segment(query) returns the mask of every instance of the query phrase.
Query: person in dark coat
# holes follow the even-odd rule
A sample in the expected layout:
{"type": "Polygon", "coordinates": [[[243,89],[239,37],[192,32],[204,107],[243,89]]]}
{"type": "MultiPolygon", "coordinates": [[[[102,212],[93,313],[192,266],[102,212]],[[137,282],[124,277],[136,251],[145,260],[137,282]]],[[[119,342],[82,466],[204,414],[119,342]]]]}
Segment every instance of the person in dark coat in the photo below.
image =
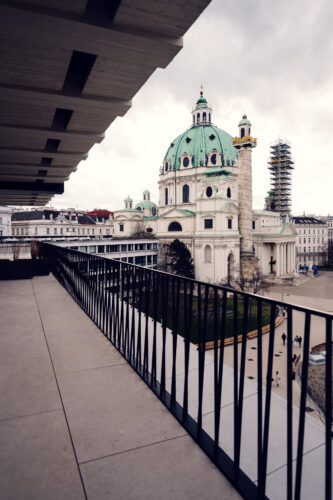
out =
{"type": "Polygon", "coordinates": [[[287,339],[285,332],[283,332],[282,337],[283,345],[285,345],[286,337],[287,339]]]}

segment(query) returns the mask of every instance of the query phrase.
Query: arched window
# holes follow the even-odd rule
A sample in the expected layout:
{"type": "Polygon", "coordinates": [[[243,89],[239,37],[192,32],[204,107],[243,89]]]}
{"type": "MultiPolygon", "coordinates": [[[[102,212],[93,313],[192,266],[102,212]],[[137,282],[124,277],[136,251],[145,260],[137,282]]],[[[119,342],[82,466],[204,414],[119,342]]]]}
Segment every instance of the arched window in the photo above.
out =
{"type": "Polygon", "coordinates": [[[173,222],[169,224],[168,231],[171,232],[178,231],[182,231],[182,226],[177,222],[173,222]]]}
{"type": "Polygon", "coordinates": [[[227,189],[227,198],[231,198],[231,190],[229,186],[227,189]]]}
{"type": "Polygon", "coordinates": [[[146,230],[146,232],[151,233],[153,232],[153,229],[150,227],[149,226],[146,230]]]}
{"type": "Polygon", "coordinates": [[[215,153],[212,155],[211,156],[211,162],[214,166],[215,165],[217,161],[217,157],[215,153]]]}
{"type": "Polygon", "coordinates": [[[213,193],[213,191],[211,187],[209,185],[206,189],[206,195],[207,197],[211,197],[213,193]]]}
{"type": "Polygon", "coordinates": [[[211,120],[211,113],[209,113],[209,123],[211,120]]]}
{"type": "Polygon", "coordinates": [[[203,122],[206,123],[206,120],[207,116],[205,111],[203,114],[203,122]]]}
{"type": "Polygon", "coordinates": [[[189,186],[185,184],[183,187],[183,203],[189,203],[189,186]]]}
{"type": "Polygon", "coordinates": [[[152,216],[156,216],[156,212],[157,213],[156,207],[152,207],[152,216]]]}
{"type": "Polygon", "coordinates": [[[193,125],[195,122],[195,115],[193,115],[193,125]]]}
{"type": "Polygon", "coordinates": [[[168,205],[168,188],[165,188],[165,205],[168,205]]]}
{"type": "Polygon", "coordinates": [[[189,165],[189,159],[188,157],[184,157],[183,160],[183,166],[186,167],[189,165]]]}
{"type": "Polygon", "coordinates": [[[206,245],[205,250],[205,263],[210,263],[212,262],[211,247],[208,245],[206,245]]]}
{"type": "Polygon", "coordinates": [[[197,123],[201,122],[200,121],[200,113],[197,113],[197,123]]]}
{"type": "Polygon", "coordinates": [[[167,173],[168,169],[168,162],[166,162],[165,165],[165,170],[167,173]]]}
{"type": "Polygon", "coordinates": [[[242,139],[245,135],[245,130],[242,126],[241,131],[241,137],[242,139]]]}

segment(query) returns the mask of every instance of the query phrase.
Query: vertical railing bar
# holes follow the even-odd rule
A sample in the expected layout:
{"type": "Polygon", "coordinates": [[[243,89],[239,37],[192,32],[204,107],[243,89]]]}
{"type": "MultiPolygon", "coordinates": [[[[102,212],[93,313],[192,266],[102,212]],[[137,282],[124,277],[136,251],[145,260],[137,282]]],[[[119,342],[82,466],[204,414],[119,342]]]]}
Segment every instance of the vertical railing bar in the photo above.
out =
{"type": "Polygon", "coordinates": [[[141,365],[141,358],[142,348],[141,344],[142,340],[141,335],[142,313],[142,267],[138,267],[139,288],[138,295],[139,299],[138,306],[138,323],[136,339],[137,343],[136,350],[136,368],[137,372],[140,369],[141,365]]]}
{"type": "Polygon", "coordinates": [[[243,316],[242,339],[241,351],[240,370],[239,383],[238,406],[238,415],[237,424],[238,426],[236,431],[237,445],[235,456],[235,469],[237,480],[238,482],[238,475],[240,463],[241,436],[242,430],[243,403],[244,387],[246,356],[247,337],[248,321],[249,297],[246,295],[243,299],[243,316]]]}
{"type": "Polygon", "coordinates": [[[292,401],[293,403],[292,376],[293,369],[292,362],[292,353],[293,331],[293,322],[292,309],[288,304],[287,309],[287,493],[286,491],[287,500],[292,500],[293,494],[293,462],[292,464],[293,456],[293,422],[292,401]]]}
{"type": "Polygon", "coordinates": [[[223,290],[222,295],[222,311],[220,337],[219,367],[218,376],[217,394],[216,423],[217,429],[215,435],[215,457],[218,451],[220,427],[221,413],[222,387],[223,389],[223,375],[224,353],[224,344],[226,329],[227,298],[227,294],[226,290],[223,290]]]}
{"type": "Polygon", "coordinates": [[[330,500],[332,497],[332,320],[327,317],[326,320],[326,361],[325,384],[325,432],[326,436],[325,451],[325,499],[330,500]]]}
{"type": "Polygon", "coordinates": [[[156,379],[156,356],[157,356],[156,352],[157,348],[156,344],[157,340],[157,330],[156,332],[157,326],[158,313],[159,295],[159,274],[154,273],[153,278],[153,338],[152,357],[151,376],[152,386],[154,386],[156,379]]]}
{"type": "Polygon", "coordinates": [[[133,303],[132,312],[131,331],[130,348],[130,364],[135,367],[135,320],[137,301],[136,287],[137,279],[138,268],[136,267],[135,266],[134,271],[132,277],[133,277],[132,284],[132,305],[133,303]]]}
{"type": "Polygon", "coordinates": [[[169,282],[169,275],[164,275],[162,282],[162,354],[161,373],[160,394],[160,398],[164,399],[165,386],[166,366],[166,354],[165,350],[166,342],[167,316],[168,318],[168,304],[169,282]]]}
{"type": "Polygon", "coordinates": [[[268,358],[267,365],[266,388],[265,410],[264,419],[263,451],[262,454],[262,491],[260,492],[263,498],[265,494],[266,484],[266,474],[267,468],[268,448],[269,436],[270,414],[272,382],[273,358],[274,349],[275,327],[275,304],[271,303],[270,306],[271,311],[270,316],[270,328],[269,337],[268,358]]]}
{"type": "Polygon", "coordinates": [[[197,322],[198,342],[198,382],[199,380],[198,389],[198,414],[197,418],[198,424],[198,432],[200,432],[202,421],[201,423],[200,405],[200,401],[202,374],[201,358],[202,340],[202,318],[201,303],[202,305],[201,296],[201,285],[199,282],[198,287],[197,310],[197,316],[198,318],[197,322]]]}
{"type": "Polygon", "coordinates": [[[148,361],[149,351],[149,344],[148,327],[149,329],[148,321],[150,317],[149,315],[150,309],[150,302],[149,298],[150,290],[150,280],[151,272],[145,268],[144,272],[145,282],[145,310],[144,308],[145,314],[145,330],[144,353],[144,376],[147,377],[148,373],[148,367],[149,359],[148,361]]]}
{"type": "Polygon", "coordinates": [[[263,472],[262,468],[263,464],[262,449],[263,416],[262,411],[263,411],[262,404],[263,395],[262,372],[263,369],[262,362],[262,300],[257,298],[257,325],[258,329],[257,342],[257,372],[258,388],[257,409],[258,413],[257,436],[257,459],[258,491],[260,493],[263,487],[263,472]]]}
{"type": "MultiPolygon", "coordinates": [[[[236,433],[237,428],[238,430],[238,296],[235,291],[233,294],[233,336],[234,340],[233,347],[234,379],[233,383],[234,383],[234,435],[234,461],[238,443],[236,433]]],[[[237,475],[237,473],[234,466],[234,474],[237,475]]]]}
{"type": "Polygon", "coordinates": [[[301,497],[301,485],[302,475],[303,453],[304,437],[305,425],[305,413],[307,390],[309,355],[310,333],[310,325],[311,317],[309,312],[306,312],[305,317],[304,339],[303,352],[303,358],[301,370],[301,389],[300,404],[299,415],[298,438],[296,465],[295,488],[295,500],[299,500],[301,497]]]}
{"type": "Polygon", "coordinates": [[[176,360],[177,352],[178,330],[179,315],[180,299],[180,289],[181,279],[179,278],[177,279],[176,294],[175,317],[175,321],[173,329],[173,334],[172,341],[173,339],[172,352],[172,371],[171,392],[171,400],[172,404],[174,404],[176,397],[176,360]]]}

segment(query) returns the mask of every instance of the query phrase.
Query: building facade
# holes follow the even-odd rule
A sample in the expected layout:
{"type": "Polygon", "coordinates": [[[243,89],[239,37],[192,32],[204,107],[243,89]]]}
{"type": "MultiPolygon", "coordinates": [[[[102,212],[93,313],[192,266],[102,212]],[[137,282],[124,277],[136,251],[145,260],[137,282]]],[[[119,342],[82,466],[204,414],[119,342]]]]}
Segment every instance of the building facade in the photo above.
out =
{"type": "Polygon", "coordinates": [[[306,265],[311,267],[313,265],[326,265],[328,262],[328,239],[329,229],[327,221],[315,217],[303,215],[293,217],[293,223],[297,232],[296,265],[306,265]]]}
{"type": "Polygon", "coordinates": [[[12,211],[10,207],[1,206],[0,209],[0,237],[6,237],[12,235],[11,220],[12,211]]]}
{"type": "Polygon", "coordinates": [[[88,238],[86,237],[96,238],[111,237],[113,233],[113,221],[111,212],[103,216],[96,214],[89,215],[85,213],[74,210],[63,210],[59,211],[47,208],[37,210],[30,210],[14,212],[11,217],[12,223],[12,236],[31,238],[37,238],[41,237],[48,238],[88,238]]]}

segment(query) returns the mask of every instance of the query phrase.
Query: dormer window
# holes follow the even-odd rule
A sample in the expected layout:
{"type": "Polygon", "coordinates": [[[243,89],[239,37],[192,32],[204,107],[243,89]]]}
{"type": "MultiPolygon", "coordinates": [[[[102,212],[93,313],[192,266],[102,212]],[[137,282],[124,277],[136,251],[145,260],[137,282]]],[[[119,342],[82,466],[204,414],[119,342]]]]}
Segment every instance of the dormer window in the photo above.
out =
{"type": "Polygon", "coordinates": [[[215,139],[215,135],[213,134],[212,133],[209,137],[209,139],[213,141],[215,139]]]}
{"type": "Polygon", "coordinates": [[[186,143],[190,143],[191,142],[191,138],[187,137],[186,139],[186,143]]]}
{"type": "Polygon", "coordinates": [[[211,156],[211,163],[214,165],[216,165],[217,157],[215,153],[211,156]]]}
{"type": "Polygon", "coordinates": [[[183,165],[184,167],[188,167],[189,165],[189,158],[187,157],[186,156],[183,160],[183,165]]]}

